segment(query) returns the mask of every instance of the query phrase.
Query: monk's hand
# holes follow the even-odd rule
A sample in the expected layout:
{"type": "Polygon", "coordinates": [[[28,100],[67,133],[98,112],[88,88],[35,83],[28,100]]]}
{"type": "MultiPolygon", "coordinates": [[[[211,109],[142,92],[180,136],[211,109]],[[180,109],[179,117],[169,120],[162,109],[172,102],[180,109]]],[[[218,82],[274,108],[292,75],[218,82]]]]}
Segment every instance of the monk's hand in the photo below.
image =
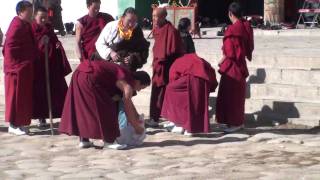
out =
{"type": "Polygon", "coordinates": [[[59,49],[61,45],[61,42],[57,42],[56,45],[56,49],[59,49]]]}
{"type": "Polygon", "coordinates": [[[113,51],[111,51],[110,56],[112,60],[112,61],[117,62],[118,61],[120,57],[117,52],[113,51]]]}
{"type": "Polygon", "coordinates": [[[124,58],[124,61],[125,65],[129,65],[130,61],[130,56],[128,56],[124,58]]]}
{"type": "Polygon", "coordinates": [[[45,46],[44,45],[49,43],[50,38],[46,35],[42,36],[42,37],[40,41],[41,46],[45,46]]]}

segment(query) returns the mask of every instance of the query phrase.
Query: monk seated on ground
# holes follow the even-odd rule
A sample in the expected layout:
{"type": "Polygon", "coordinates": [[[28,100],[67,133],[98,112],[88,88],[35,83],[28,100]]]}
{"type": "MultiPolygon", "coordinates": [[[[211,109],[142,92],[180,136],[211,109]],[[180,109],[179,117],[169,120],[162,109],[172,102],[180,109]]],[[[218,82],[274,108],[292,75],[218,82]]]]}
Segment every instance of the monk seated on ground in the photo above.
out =
{"type": "Polygon", "coordinates": [[[210,92],[214,92],[218,84],[215,75],[215,71],[208,62],[194,54],[187,54],[175,60],[170,69],[169,76],[169,83],[167,86],[164,99],[161,116],[172,122],[167,127],[171,125],[173,128],[170,132],[183,133],[186,135],[191,135],[194,133],[208,133],[210,127],[208,109],[210,92]]]}
{"type": "Polygon", "coordinates": [[[116,140],[120,135],[118,119],[118,101],[122,98],[124,103],[125,111],[128,118],[128,121],[133,128],[136,134],[140,135],[144,133],[144,129],[141,125],[138,115],[131,99],[134,91],[139,91],[150,85],[150,76],[145,72],[141,71],[135,72],[131,72],[125,68],[119,65],[105,61],[88,61],[86,60],[81,63],[75,71],[72,77],[71,83],[67,93],[59,131],[69,135],[75,135],[80,137],[80,142],[79,146],[82,148],[87,148],[93,146],[93,143],[89,141],[89,138],[96,139],[101,139],[105,142],[104,148],[123,149],[127,147],[125,144],[118,144],[116,140]]]}

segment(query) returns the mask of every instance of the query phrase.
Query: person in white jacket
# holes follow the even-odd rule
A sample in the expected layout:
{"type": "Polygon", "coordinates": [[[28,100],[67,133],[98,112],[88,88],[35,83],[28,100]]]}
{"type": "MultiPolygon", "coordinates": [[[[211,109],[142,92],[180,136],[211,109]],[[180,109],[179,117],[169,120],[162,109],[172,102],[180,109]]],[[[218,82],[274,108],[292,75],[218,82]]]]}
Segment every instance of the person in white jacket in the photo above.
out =
{"type": "Polygon", "coordinates": [[[150,43],[144,38],[143,32],[141,28],[137,23],[137,14],[134,8],[130,8],[132,7],[126,9],[123,15],[119,20],[113,21],[107,24],[102,31],[97,40],[95,45],[98,53],[102,59],[122,64],[128,67],[130,70],[135,71],[140,68],[146,63],[148,56],[150,43]]]}

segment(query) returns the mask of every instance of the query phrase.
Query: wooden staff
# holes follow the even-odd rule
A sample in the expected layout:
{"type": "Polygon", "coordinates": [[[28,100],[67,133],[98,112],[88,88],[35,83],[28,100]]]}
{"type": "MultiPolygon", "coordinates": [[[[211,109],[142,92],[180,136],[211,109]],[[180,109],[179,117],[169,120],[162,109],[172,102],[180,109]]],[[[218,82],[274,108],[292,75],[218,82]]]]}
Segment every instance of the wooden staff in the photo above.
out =
{"type": "Polygon", "coordinates": [[[49,37],[45,35],[43,38],[43,41],[45,45],[45,62],[46,78],[46,86],[47,92],[48,108],[50,123],[51,133],[52,137],[54,135],[53,124],[52,111],[51,100],[51,96],[50,81],[49,68],[49,64],[48,49],[49,37]]]}

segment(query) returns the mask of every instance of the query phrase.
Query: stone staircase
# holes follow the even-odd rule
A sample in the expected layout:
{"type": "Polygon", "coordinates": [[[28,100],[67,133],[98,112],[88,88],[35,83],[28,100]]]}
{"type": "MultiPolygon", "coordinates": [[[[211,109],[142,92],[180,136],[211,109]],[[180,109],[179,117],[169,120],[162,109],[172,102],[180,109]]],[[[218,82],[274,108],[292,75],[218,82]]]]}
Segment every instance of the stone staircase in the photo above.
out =
{"type": "MultiPolygon", "coordinates": [[[[261,33],[255,36],[255,49],[253,61],[248,63],[250,75],[247,81],[246,118],[249,125],[274,125],[280,123],[291,123],[312,126],[318,126],[320,119],[320,49],[319,51],[320,40],[319,31],[312,31],[313,33],[296,34],[289,31],[289,35],[282,33],[268,34],[266,35],[261,33]]],[[[214,36],[215,32],[208,30],[208,38],[198,39],[195,40],[196,48],[199,55],[210,62],[217,70],[217,63],[221,58],[221,48],[222,42],[221,38],[214,36]]],[[[151,89],[150,87],[140,92],[133,98],[139,112],[145,114],[148,118],[149,112],[149,104],[151,89]]],[[[69,36],[61,38],[73,69],[77,66],[79,62],[76,58],[74,48],[75,38],[69,36]]],[[[216,92],[210,95],[210,115],[214,120],[216,92]]],[[[150,57],[143,69],[151,75],[152,71],[151,66],[152,58],[152,52],[150,52],[150,57]]],[[[0,100],[4,103],[3,94],[3,75],[1,72],[0,85],[0,100]]],[[[70,81],[70,75],[66,78],[70,81]]],[[[218,79],[221,77],[217,73],[218,79]]]]}

